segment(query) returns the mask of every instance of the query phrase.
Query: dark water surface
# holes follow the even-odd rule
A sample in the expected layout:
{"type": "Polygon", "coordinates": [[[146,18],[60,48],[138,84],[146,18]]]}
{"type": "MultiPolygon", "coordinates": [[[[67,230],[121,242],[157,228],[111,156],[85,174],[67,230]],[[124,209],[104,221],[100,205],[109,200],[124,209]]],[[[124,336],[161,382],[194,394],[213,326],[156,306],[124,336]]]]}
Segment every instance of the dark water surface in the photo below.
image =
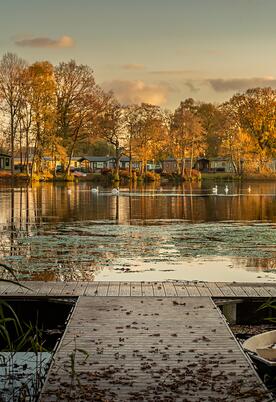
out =
{"type": "Polygon", "coordinates": [[[225,193],[225,183],[218,183],[218,191],[215,195],[212,189],[216,183],[207,182],[202,184],[177,186],[154,186],[131,188],[121,188],[119,196],[114,196],[109,188],[100,188],[96,194],[91,191],[92,183],[70,184],[39,184],[29,188],[0,186],[0,261],[7,262],[16,269],[19,278],[33,280],[174,280],[247,281],[276,281],[276,182],[228,183],[229,192],[225,193]]]}

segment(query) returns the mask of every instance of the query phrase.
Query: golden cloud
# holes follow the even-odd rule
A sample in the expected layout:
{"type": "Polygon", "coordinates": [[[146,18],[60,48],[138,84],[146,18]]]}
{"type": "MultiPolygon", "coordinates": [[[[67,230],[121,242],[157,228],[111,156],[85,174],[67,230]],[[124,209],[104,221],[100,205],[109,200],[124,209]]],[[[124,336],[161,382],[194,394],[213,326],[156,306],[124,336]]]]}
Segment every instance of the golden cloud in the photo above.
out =
{"type": "Polygon", "coordinates": [[[126,70],[144,70],[145,68],[146,67],[142,64],[136,63],[128,63],[130,64],[126,64],[122,65],[122,68],[126,70]]]}
{"type": "Polygon", "coordinates": [[[74,41],[71,36],[64,35],[59,38],[55,39],[53,39],[46,37],[38,37],[22,38],[15,40],[15,44],[18,46],[24,47],[43,48],[70,48],[74,46],[74,41]]]}
{"type": "Polygon", "coordinates": [[[172,89],[170,86],[165,83],[155,84],[147,84],[143,81],[139,80],[129,81],[131,80],[114,80],[112,81],[105,82],[101,85],[105,90],[109,90],[113,91],[118,100],[123,104],[134,104],[147,103],[155,105],[162,105],[167,103],[168,97],[172,89]]]}
{"type": "Polygon", "coordinates": [[[207,79],[206,81],[211,87],[214,91],[218,92],[237,91],[246,90],[250,88],[263,87],[271,87],[276,88],[276,78],[272,77],[256,77],[254,78],[241,78],[219,79],[207,79]]]}

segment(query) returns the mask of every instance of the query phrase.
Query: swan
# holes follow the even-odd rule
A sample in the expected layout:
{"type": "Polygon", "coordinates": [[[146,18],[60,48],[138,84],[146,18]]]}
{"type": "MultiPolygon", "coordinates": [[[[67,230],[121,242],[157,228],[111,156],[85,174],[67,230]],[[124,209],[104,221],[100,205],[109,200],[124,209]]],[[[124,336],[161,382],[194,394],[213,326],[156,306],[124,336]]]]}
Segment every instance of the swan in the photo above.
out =
{"type": "Polygon", "coordinates": [[[248,193],[251,193],[251,186],[249,186],[248,189],[248,193]]]}
{"type": "Polygon", "coordinates": [[[225,193],[228,194],[229,190],[228,185],[226,185],[225,188],[225,193]]]}
{"type": "Polygon", "coordinates": [[[216,186],[212,188],[212,192],[215,194],[217,194],[218,188],[217,184],[216,186]]]}
{"type": "Polygon", "coordinates": [[[93,193],[98,193],[98,185],[96,188],[92,188],[91,191],[93,193]]]}
{"type": "Polygon", "coordinates": [[[117,188],[113,188],[111,192],[113,196],[114,195],[119,195],[119,189],[117,188]]]}

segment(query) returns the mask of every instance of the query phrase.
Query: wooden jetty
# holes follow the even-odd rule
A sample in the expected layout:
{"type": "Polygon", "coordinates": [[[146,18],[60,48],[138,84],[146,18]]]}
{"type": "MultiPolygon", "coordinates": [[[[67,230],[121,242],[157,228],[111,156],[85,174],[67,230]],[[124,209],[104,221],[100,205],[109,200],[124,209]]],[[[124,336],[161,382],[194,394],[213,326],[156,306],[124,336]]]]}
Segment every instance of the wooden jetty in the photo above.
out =
{"type": "Polygon", "coordinates": [[[148,297],[80,297],[51,367],[41,398],[41,402],[60,401],[165,401],[269,401],[273,400],[262,385],[249,362],[227,326],[224,319],[210,297],[148,297]]]}
{"type": "Polygon", "coordinates": [[[189,282],[183,281],[161,282],[44,282],[21,282],[26,288],[19,287],[19,286],[7,283],[0,283],[0,296],[47,296],[51,297],[82,296],[160,296],[164,297],[173,296],[188,296],[192,297],[199,296],[204,296],[229,298],[242,297],[257,298],[262,297],[267,298],[272,297],[276,297],[276,285],[272,283],[239,283],[209,282],[189,282]]]}
{"type": "Polygon", "coordinates": [[[10,297],[77,297],[77,302],[55,355],[42,391],[40,402],[81,401],[124,402],[128,401],[161,402],[230,401],[262,402],[274,400],[259,379],[252,365],[231,332],[224,317],[216,306],[212,298],[226,298],[230,300],[241,298],[267,298],[276,297],[276,286],[270,283],[264,284],[187,282],[25,282],[26,289],[8,283],[0,285],[0,295],[10,297]]]}

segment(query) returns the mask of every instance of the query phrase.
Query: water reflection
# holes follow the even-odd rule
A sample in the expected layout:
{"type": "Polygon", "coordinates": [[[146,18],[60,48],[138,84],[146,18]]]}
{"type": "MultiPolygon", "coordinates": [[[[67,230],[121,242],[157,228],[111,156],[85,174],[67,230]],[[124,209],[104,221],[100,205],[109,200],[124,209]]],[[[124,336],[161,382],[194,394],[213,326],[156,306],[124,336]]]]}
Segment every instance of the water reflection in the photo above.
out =
{"type": "Polygon", "coordinates": [[[225,193],[225,183],[218,184],[218,195],[212,193],[213,183],[204,182],[199,184],[187,184],[179,186],[154,185],[143,187],[121,188],[119,196],[112,196],[110,188],[101,188],[98,194],[91,192],[91,183],[69,184],[71,185],[53,184],[36,185],[31,188],[25,187],[0,187],[0,258],[11,263],[17,270],[20,278],[35,280],[91,280],[98,279],[113,280],[148,280],[174,279],[225,280],[230,277],[234,280],[276,280],[276,183],[246,183],[234,182],[228,183],[229,192],[225,193]]]}

